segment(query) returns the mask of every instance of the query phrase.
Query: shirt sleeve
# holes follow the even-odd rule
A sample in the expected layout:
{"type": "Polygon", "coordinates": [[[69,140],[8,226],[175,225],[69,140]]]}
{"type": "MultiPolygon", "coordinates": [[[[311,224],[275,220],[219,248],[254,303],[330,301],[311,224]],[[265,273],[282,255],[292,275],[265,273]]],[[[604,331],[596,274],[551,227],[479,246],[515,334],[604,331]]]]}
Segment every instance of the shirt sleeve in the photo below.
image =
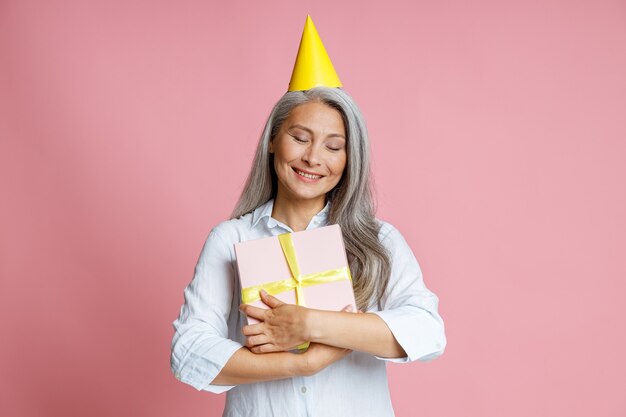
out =
{"type": "Polygon", "coordinates": [[[184,303],[181,308],[179,316],[173,323],[175,333],[172,340],[170,366],[177,379],[194,387],[198,390],[204,390],[219,394],[229,390],[235,386],[214,385],[210,384],[220,372],[230,358],[243,345],[228,338],[228,328],[227,323],[230,312],[234,288],[234,273],[229,246],[214,228],[209,235],[197,263],[192,281],[184,290],[184,303]]]}
{"type": "Polygon", "coordinates": [[[407,354],[405,358],[388,358],[376,357],[382,360],[399,363],[411,362],[416,360],[429,361],[443,354],[447,342],[445,334],[444,322],[438,312],[439,299],[434,293],[427,289],[423,281],[421,269],[410,247],[398,230],[387,223],[391,230],[382,240],[383,245],[387,248],[391,256],[392,263],[391,274],[387,289],[382,300],[381,311],[370,311],[383,319],[398,342],[407,354]]]}

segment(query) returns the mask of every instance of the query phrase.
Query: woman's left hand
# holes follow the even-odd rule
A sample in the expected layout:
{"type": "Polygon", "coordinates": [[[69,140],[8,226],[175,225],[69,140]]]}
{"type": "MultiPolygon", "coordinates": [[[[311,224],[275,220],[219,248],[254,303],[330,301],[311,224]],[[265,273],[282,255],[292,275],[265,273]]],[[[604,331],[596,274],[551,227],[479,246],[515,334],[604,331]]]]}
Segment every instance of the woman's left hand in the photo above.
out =
{"type": "Polygon", "coordinates": [[[261,323],[243,326],[243,334],[247,336],[246,345],[252,353],[265,353],[292,350],[307,340],[307,321],[310,310],[305,307],[285,303],[261,290],[261,300],[271,308],[264,309],[245,304],[240,305],[240,310],[248,316],[257,319],[261,323]]]}

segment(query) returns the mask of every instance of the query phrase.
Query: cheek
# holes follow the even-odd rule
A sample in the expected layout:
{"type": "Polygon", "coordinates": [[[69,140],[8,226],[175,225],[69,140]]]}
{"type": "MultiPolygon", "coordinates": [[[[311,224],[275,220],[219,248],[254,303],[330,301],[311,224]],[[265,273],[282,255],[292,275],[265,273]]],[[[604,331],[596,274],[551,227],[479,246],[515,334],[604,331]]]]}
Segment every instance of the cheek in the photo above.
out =
{"type": "Polygon", "coordinates": [[[281,144],[277,151],[280,155],[280,159],[284,162],[288,162],[293,161],[293,160],[298,158],[298,155],[299,156],[297,147],[281,144]]]}
{"type": "Polygon", "coordinates": [[[341,156],[339,156],[332,161],[331,166],[330,164],[333,173],[337,175],[341,175],[345,169],[347,159],[345,155],[341,156]]]}

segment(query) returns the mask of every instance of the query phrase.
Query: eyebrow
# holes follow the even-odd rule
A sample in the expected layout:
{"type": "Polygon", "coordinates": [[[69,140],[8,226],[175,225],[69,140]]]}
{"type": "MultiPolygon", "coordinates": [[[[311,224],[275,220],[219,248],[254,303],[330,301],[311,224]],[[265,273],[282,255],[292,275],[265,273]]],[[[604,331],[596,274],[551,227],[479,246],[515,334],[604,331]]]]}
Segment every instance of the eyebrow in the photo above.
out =
{"type": "MultiPolygon", "coordinates": [[[[290,126],[287,130],[289,132],[290,130],[294,128],[298,128],[304,130],[313,135],[314,133],[311,129],[305,126],[299,124],[295,124],[290,126]]],[[[346,139],[344,135],[337,133],[331,133],[326,136],[327,137],[337,137],[341,138],[346,139]]]]}

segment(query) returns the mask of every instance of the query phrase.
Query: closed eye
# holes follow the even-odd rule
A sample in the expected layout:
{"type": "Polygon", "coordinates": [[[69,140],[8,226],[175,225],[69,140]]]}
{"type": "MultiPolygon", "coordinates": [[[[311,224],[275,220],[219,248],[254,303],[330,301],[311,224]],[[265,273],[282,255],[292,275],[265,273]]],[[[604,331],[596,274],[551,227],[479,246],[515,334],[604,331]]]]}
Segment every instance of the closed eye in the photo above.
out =
{"type": "Polygon", "coordinates": [[[308,139],[305,139],[295,136],[292,135],[292,136],[297,142],[304,143],[308,142],[308,139]]]}

